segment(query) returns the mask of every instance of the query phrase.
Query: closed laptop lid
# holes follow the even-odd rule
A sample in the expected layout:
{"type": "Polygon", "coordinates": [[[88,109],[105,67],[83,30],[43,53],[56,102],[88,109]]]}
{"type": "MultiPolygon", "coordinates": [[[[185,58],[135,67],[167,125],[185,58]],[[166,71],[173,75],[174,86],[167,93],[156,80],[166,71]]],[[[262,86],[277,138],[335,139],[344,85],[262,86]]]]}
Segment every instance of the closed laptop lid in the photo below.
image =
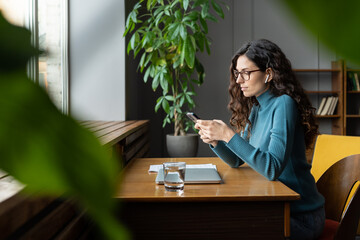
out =
{"type": "MultiPolygon", "coordinates": [[[[223,181],[222,180],[217,170],[213,168],[187,168],[185,172],[185,184],[191,184],[212,183],[220,183],[223,181]]],[[[155,182],[158,184],[163,184],[164,178],[164,174],[162,168],[160,171],[159,169],[155,182]]]]}

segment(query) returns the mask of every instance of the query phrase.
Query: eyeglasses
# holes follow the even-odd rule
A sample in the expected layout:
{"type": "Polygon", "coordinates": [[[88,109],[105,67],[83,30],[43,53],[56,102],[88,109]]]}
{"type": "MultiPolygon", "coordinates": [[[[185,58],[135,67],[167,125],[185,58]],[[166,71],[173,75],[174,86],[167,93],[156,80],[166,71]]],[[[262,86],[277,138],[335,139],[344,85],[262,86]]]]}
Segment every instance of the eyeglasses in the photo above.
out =
{"type": "Polygon", "coordinates": [[[235,69],[234,68],[233,73],[236,80],[240,74],[241,78],[245,81],[248,81],[250,79],[250,75],[252,72],[261,71],[260,69],[249,71],[242,71],[240,72],[235,69]]]}

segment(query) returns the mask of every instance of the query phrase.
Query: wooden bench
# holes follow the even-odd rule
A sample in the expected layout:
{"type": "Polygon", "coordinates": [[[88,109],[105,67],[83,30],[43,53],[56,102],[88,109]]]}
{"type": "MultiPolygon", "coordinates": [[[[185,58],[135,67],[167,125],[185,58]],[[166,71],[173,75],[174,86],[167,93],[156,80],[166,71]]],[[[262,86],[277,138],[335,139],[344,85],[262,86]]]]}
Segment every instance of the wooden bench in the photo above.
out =
{"type": "Polygon", "coordinates": [[[116,154],[116,156],[122,159],[121,165],[126,165],[131,159],[145,156],[148,152],[149,148],[149,137],[148,133],[149,129],[149,120],[140,120],[136,121],[134,120],[132,121],[115,122],[95,121],[87,121],[81,122],[81,126],[82,125],[92,131],[99,139],[102,144],[107,147],[116,154]]]}
{"type": "MultiPolygon", "coordinates": [[[[38,240],[47,239],[94,239],[91,230],[93,225],[84,212],[79,209],[72,201],[59,198],[35,198],[19,193],[23,189],[23,185],[19,183],[5,172],[0,171],[0,239],[34,239],[38,240]]],[[[101,143],[119,159],[121,165],[125,165],[134,158],[142,157],[146,157],[149,149],[149,136],[148,134],[149,124],[149,120],[132,121],[83,121],[79,123],[90,130],[96,135],[101,143]]]]}

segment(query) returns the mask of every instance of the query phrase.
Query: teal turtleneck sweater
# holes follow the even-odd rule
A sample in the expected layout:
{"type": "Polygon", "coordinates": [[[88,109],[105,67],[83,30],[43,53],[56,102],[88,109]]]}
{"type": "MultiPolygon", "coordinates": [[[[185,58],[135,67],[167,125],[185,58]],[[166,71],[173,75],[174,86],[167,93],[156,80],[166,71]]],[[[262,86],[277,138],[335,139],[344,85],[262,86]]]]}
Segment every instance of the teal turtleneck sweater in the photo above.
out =
{"type": "Polygon", "coordinates": [[[305,148],[304,133],[296,103],[290,96],[284,95],[277,97],[271,94],[269,90],[257,97],[259,105],[254,105],[250,114],[249,119],[252,124],[250,138],[247,138],[247,126],[243,133],[234,135],[228,143],[219,141],[215,149],[210,145],[213,151],[225,162],[230,166],[236,168],[245,163],[270,180],[278,180],[301,195],[301,199],[291,204],[291,213],[296,213],[314,210],[324,205],[324,199],[317,191],[314,179],[310,172],[311,167],[307,162],[305,152],[305,148]]]}

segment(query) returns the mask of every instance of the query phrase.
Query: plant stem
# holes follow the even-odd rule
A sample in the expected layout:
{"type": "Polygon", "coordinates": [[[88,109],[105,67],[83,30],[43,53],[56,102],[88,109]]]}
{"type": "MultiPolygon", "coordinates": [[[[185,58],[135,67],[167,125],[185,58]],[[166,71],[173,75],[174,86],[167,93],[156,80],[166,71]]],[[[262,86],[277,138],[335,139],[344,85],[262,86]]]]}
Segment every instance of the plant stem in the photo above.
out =
{"type": "MultiPolygon", "coordinates": [[[[178,71],[179,70],[175,69],[174,76],[174,86],[173,95],[175,100],[175,104],[173,105],[177,106],[179,102],[179,99],[177,99],[178,91],[178,71]]],[[[174,108],[174,136],[178,136],[180,131],[179,130],[179,126],[178,113],[176,108],[174,108]]]]}
{"type": "MultiPolygon", "coordinates": [[[[183,122],[182,121],[181,116],[178,112],[176,108],[174,108],[174,136],[179,136],[179,135],[183,136],[186,135],[184,128],[183,122]]],[[[174,77],[174,81],[173,96],[175,100],[175,106],[179,106],[180,99],[175,99],[177,98],[179,91],[179,85],[178,87],[179,81],[179,76],[180,78],[179,70],[175,69],[174,77]]]]}

